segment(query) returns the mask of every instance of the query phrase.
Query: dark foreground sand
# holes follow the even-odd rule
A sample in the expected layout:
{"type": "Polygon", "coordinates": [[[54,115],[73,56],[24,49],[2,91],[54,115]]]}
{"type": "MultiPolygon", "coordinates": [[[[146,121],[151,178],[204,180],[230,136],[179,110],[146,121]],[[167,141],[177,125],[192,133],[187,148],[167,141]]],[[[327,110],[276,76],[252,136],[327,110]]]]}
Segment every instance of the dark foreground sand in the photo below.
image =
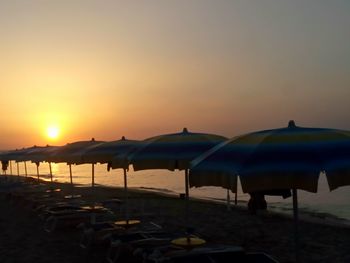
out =
{"type": "MultiPolygon", "coordinates": [[[[80,234],[79,230],[58,230],[53,233],[48,233],[43,230],[43,222],[31,206],[25,202],[15,201],[7,197],[9,192],[22,192],[29,187],[28,183],[16,182],[16,178],[12,178],[11,181],[0,178],[0,263],[12,262],[41,263],[51,262],[55,263],[84,262],[104,262],[104,254],[100,251],[93,251],[88,254],[80,248],[78,243],[80,234]]],[[[227,211],[226,206],[204,201],[192,200],[190,206],[190,225],[195,226],[195,233],[203,237],[210,243],[216,243],[236,245],[244,247],[248,251],[260,251],[268,253],[281,262],[294,262],[294,225],[291,219],[271,213],[252,215],[243,207],[232,207],[231,211],[227,211]]],[[[315,223],[299,222],[301,262],[350,262],[350,228],[338,226],[331,226],[315,223]]],[[[169,231],[183,231],[186,224],[184,213],[185,209],[184,200],[154,193],[138,191],[130,191],[129,205],[131,215],[144,221],[150,220],[159,224],[169,231]]],[[[81,194],[85,200],[91,200],[100,201],[113,198],[123,199],[124,193],[122,189],[97,186],[94,191],[89,187],[74,187],[74,194],[81,194]]],[[[69,194],[72,190],[70,185],[55,183],[54,187],[62,188],[60,195],[69,194]]],[[[113,208],[117,218],[122,218],[124,205],[117,205],[113,208]]],[[[44,192],[48,187],[44,182],[41,187],[29,188],[32,191],[44,192]]]]}

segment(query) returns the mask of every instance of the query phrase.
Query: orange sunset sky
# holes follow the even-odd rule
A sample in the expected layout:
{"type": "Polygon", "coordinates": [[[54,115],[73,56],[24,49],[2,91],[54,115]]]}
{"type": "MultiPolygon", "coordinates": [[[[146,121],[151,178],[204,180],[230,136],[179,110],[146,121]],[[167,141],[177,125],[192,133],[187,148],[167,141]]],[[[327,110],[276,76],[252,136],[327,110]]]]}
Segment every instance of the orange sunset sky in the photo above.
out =
{"type": "Polygon", "coordinates": [[[250,131],[286,126],[289,119],[294,119],[300,126],[306,126],[350,129],[350,2],[338,0],[283,1],[279,0],[233,1],[186,0],[160,1],[95,1],[83,0],[37,1],[1,0],[0,5],[0,75],[1,105],[0,150],[46,144],[59,145],[78,140],[87,140],[93,137],[100,140],[116,140],[123,135],[131,139],[142,139],[159,134],[181,131],[184,126],[191,131],[215,133],[230,137],[250,131]],[[51,128],[52,139],[47,135],[51,128]]]}

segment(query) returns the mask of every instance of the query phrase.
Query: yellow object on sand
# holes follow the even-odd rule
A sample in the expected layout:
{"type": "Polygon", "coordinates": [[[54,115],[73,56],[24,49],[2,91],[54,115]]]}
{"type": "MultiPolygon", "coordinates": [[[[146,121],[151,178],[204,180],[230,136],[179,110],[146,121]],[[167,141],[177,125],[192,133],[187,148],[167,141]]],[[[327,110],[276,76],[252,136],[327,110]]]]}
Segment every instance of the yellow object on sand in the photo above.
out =
{"type": "Polygon", "coordinates": [[[115,225],[123,227],[129,227],[134,226],[141,223],[141,221],[139,220],[122,220],[114,222],[115,225]]]}
{"type": "Polygon", "coordinates": [[[97,210],[101,210],[106,208],[100,205],[89,205],[87,206],[81,206],[81,209],[94,211],[97,210]]]}
{"type": "Polygon", "coordinates": [[[171,243],[174,245],[186,248],[200,246],[200,245],[204,245],[206,242],[205,240],[195,237],[182,237],[184,238],[180,238],[172,240],[171,243]]]}

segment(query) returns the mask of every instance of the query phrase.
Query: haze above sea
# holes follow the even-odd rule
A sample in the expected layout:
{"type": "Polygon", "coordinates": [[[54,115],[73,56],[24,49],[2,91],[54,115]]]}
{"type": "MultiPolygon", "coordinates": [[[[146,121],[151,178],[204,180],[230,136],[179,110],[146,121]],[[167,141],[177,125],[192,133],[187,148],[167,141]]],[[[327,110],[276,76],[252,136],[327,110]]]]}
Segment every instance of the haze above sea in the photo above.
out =
{"type": "MultiPolygon", "coordinates": [[[[330,193],[325,175],[321,173],[317,193],[311,193],[300,190],[298,191],[299,209],[302,213],[323,218],[337,218],[346,220],[345,222],[350,224],[350,186],[341,187],[331,192],[330,193]]],[[[128,173],[128,188],[140,188],[177,195],[184,192],[184,171],[153,170],[135,171],[131,169],[128,173]]],[[[122,187],[124,186],[123,171],[119,169],[107,171],[106,165],[97,164],[95,167],[95,184],[122,187]]],[[[190,196],[199,198],[215,200],[224,202],[227,198],[227,190],[219,187],[203,187],[199,188],[190,188],[190,196]]],[[[85,164],[83,165],[72,165],[73,181],[74,184],[91,185],[91,164],[85,164]]],[[[269,209],[288,214],[292,214],[292,198],[283,199],[282,197],[265,197],[268,203],[269,209]]],[[[52,167],[54,180],[60,182],[70,182],[69,173],[69,166],[63,163],[55,164],[53,162],[52,167]]],[[[49,167],[47,163],[42,163],[39,167],[40,175],[41,179],[50,180],[49,175],[49,167]]],[[[36,177],[36,168],[35,164],[27,162],[27,170],[29,176],[36,177]]],[[[238,189],[238,201],[248,201],[250,195],[243,193],[239,184],[238,189]]],[[[19,164],[20,175],[25,176],[24,162],[19,164]]],[[[13,174],[17,174],[17,167],[15,163],[12,163],[12,170],[13,174]]],[[[234,200],[234,194],[230,193],[231,200],[234,200]]]]}

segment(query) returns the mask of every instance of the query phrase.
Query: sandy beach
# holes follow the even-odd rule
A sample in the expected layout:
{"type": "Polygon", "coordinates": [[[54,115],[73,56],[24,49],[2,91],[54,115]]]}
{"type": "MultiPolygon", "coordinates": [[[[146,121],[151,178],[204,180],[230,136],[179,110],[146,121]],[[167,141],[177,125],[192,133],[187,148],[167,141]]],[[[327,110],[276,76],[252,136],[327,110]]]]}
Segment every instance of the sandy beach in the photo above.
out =
{"type": "MultiPolygon", "coordinates": [[[[59,229],[51,233],[44,232],[43,221],[30,203],[9,197],[9,193],[23,193],[28,192],[28,196],[42,194],[49,188],[61,188],[61,192],[57,193],[57,197],[73,193],[82,195],[82,199],[90,202],[94,201],[99,202],[106,200],[124,200],[124,189],[98,186],[93,190],[89,187],[72,187],[66,184],[41,182],[39,187],[33,179],[25,180],[14,177],[9,179],[1,178],[0,183],[0,227],[1,231],[0,240],[0,262],[92,262],[104,262],[105,254],[99,250],[87,252],[79,248],[80,229],[59,229]]],[[[269,212],[253,215],[244,207],[238,207],[232,206],[229,212],[225,205],[201,200],[191,200],[190,205],[189,224],[194,227],[196,234],[205,239],[208,243],[241,246],[247,251],[264,252],[269,254],[281,262],[294,262],[294,225],[292,220],[284,216],[269,212]]],[[[350,256],[348,252],[350,245],[350,229],[343,226],[332,226],[320,223],[305,222],[301,220],[299,224],[300,238],[300,254],[301,262],[350,262],[350,256]]],[[[150,221],[157,223],[168,231],[177,232],[183,232],[186,225],[184,200],[178,198],[141,190],[129,190],[129,197],[130,217],[139,219],[143,222],[150,221]]],[[[115,215],[115,219],[124,217],[124,205],[115,203],[111,208],[115,215]]]]}

